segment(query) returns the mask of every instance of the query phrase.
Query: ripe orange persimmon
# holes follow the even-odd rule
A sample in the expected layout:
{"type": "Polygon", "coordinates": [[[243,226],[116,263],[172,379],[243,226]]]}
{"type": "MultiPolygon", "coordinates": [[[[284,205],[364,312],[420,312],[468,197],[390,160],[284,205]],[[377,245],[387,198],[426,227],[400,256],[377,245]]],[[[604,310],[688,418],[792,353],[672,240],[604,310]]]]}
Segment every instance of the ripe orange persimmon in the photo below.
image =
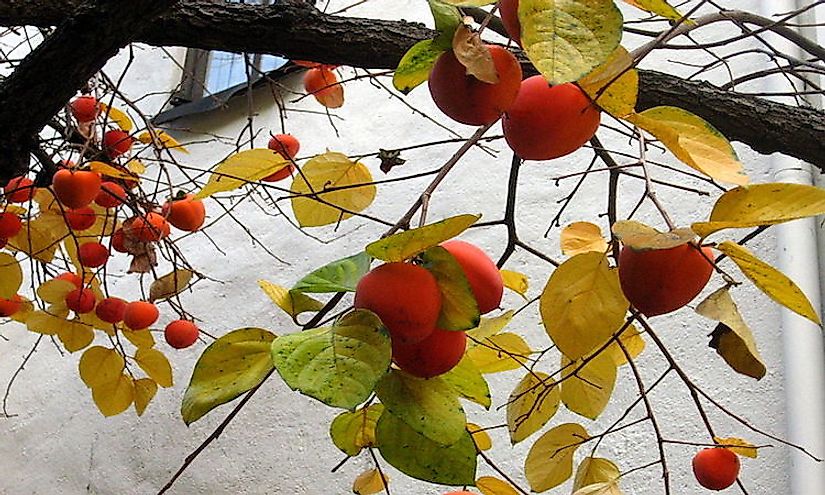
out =
{"type": "Polygon", "coordinates": [[[122,253],[126,253],[127,251],[125,245],[125,236],[122,228],[119,228],[112,234],[111,239],[111,248],[116,251],[122,253]]]}
{"type": "Polygon", "coordinates": [[[336,74],[331,70],[324,68],[312,68],[307,71],[304,77],[304,87],[307,93],[311,94],[324,106],[330,108],[337,108],[342,106],[344,101],[343,92],[343,86],[339,83],[336,74]]]}
{"type": "Polygon", "coordinates": [[[4,298],[0,298],[0,317],[7,317],[11,316],[21,310],[23,304],[23,300],[21,296],[16,294],[8,299],[4,298]]]}
{"type": "Polygon", "coordinates": [[[125,300],[115,297],[109,297],[100,301],[95,308],[95,312],[98,318],[105,322],[115,324],[123,320],[127,304],[125,300]]]}
{"type": "Polygon", "coordinates": [[[493,122],[512,106],[516,99],[521,85],[522,73],[518,60],[505,48],[487,45],[499,77],[499,82],[495,84],[486,83],[467,73],[466,67],[460,63],[451,50],[446,52],[439,57],[430,74],[428,81],[430,92],[435,103],[443,113],[454,120],[467,125],[484,125],[493,122]]]}
{"type": "Polygon", "coordinates": [[[65,300],[66,306],[71,310],[78,314],[83,314],[91,312],[95,307],[96,300],[93,292],[91,289],[83,288],[72,290],[67,294],[65,300]]]}
{"type": "Polygon", "coordinates": [[[543,76],[535,75],[523,81],[515,102],[506,113],[503,119],[503,127],[505,138],[509,146],[519,157],[529,160],[546,160],[563,156],[573,152],[582,146],[595,134],[600,122],[600,112],[591,102],[584,92],[572,83],[550,86],[543,76]]]}
{"type": "Polygon", "coordinates": [[[458,240],[445,241],[441,246],[453,255],[461,267],[471,287],[481,314],[487,313],[497,308],[501,301],[503,294],[503,280],[500,272],[494,262],[484,251],[472,244],[458,240]]]}
{"type": "Polygon", "coordinates": [[[75,209],[67,209],[64,213],[64,217],[67,224],[71,229],[80,231],[85,230],[93,226],[96,220],[96,215],[93,209],[87,206],[75,209]]]}
{"type": "Polygon", "coordinates": [[[170,200],[163,205],[162,209],[162,213],[171,225],[181,230],[191,232],[197,231],[203,224],[205,220],[205,208],[201,199],[194,199],[193,194],[186,194],[183,198],[170,200]]]}
{"type": "Polygon", "coordinates": [[[67,272],[55,277],[55,280],[65,280],[70,282],[74,284],[78,288],[83,288],[83,280],[80,275],[73,273],[67,272]]]}
{"type": "Polygon", "coordinates": [[[434,331],[441,308],[441,292],[433,275],[423,267],[407,263],[396,262],[380,265],[361,278],[356,289],[354,304],[356,308],[367,309],[377,314],[389,332],[393,342],[408,344],[422,341],[434,331]]]}
{"type": "Polygon", "coordinates": [[[518,18],[518,10],[519,0],[499,0],[498,5],[498,11],[506,31],[511,39],[518,44],[521,45],[521,29],[520,22],[518,18]]]}
{"type": "Polygon", "coordinates": [[[106,131],[103,138],[103,145],[111,159],[128,152],[131,148],[134,140],[127,132],[119,129],[106,131]]]}
{"type": "Polygon", "coordinates": [[[100,112],[100,108],[95,97],[90,95],[85,95],[77,98],[70,103],[71,112],[72,114],[78,122],[83,123],[94,121],[97,116],[100,112]]]}
{"type": "Polygon", "coordinates": [[[626,246],[622,248],[619,258],[619,278],[623,292],[632,305],[646,316],[654,316],[671,312],[684,306],[702,291],[712,275],[713,266],[707,259],[713,259],[713,253],[709,247],[703,247],[701,252],[691,244],[685,244],[668,249],[637,251],[626,246]]]}
{"type": "Polygon", "coordinates": [[[126,196],[124,188],[115,182],[108,181],[102,183],[99,192],[94,199],[95,203],[104,208],[112,208],[121,205],[123,200],[126,196]]]}
{"type": "MultiPolygon", "coordinates": [[[[268,148],[274,151],[287,160],[293,160],[300,148],[300,144],[298,140],[290,134],[276,134],[268,141],[268,148]]],[[[289,177],[296,167],[291,162],[289,165],[262,179],[263,181],[272,182],[278,181],[289,177]]]]}
{"type": "Polygon", "coordinates": [[[153,303],[145,301],[135,301],[127,304],[125,310],[123,317],[123,321],[126,326],[133,330],[141,330],[149,327],[159,319],[159,311],[153,303]]]}
{"type": "Polygon", "coordinates": [[[145,216],[133,217],[125,222],[123,228],[124,234],[144,242],[150,242],[159,240],[167,237],[170,233],[170,226],[166,219],[160,214],[153,212],[149,212],[145,216]]]}
{"type": "Polygon", "coordinates": [[[57,171],[54,175],[52,185],[56,198],[64,205],[70,208],[80,208],[88,205],[93,201],[100,191],[101,183],[100,175],[91,171],[74,171],[64,168],[57,171]]]}
{"type": "Polygon", "coordinates": [[[20,176],[10,179],[4,188],[4,194],[7,202],[12,203],[24,203],[30,201],[34,195],[35,189],[33,181],[26,177],[20,176]]]}
{"type": "Polygon", "coordinates": [[[420,342],[409,344],[403,344],[393,339],[392,346],[392,354],[393,360],[399,368],[412,375],[422,378],[430,378],[445,373],[455,367],[462,358],[466,347],[466,334],[462,331],[447,331],[436,328],[430,335],[420,342]]]}
{"type": "Polygon", "coordinates": [[[99,242],[89,242],[79,246],[78,251],[78,257],[81,265],[85,267],[96,268],[105,265],[109,257],[109,250],[99,242]]]}
{"type": "Polygon", "coordinates": [[[699,451],[694,457],[692,463],[693,471],[696,478],[700,485],[711,490],[722,490],[732,485],[738,476],[740,468],[740,462],[737,454],[726,448],[709,448],[699,451]]]}
{"type": "Polygon", "coordinates": [[[0,238],[4,238],[7,239],[13,237],[19,233],[22,228],[22,222],[19,216],[13,213],[7,212],[0,212],[0,238]]]}
{"type": "Polygon", "coordinates": [[[199,329],[193,322],[185,320],[176,320],[169,323],[165,328],[164,334],[166,342],[172,347],[178,349],[188,348],[196,342],[199,334],[199,329]]]}

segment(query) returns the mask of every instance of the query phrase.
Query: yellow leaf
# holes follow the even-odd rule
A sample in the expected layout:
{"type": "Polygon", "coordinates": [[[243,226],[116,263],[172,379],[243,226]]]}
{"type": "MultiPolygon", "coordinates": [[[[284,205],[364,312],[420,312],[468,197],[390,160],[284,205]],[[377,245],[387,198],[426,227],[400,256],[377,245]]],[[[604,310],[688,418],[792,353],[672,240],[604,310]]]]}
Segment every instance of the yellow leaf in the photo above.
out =
{"type": "Polygon", "coordinates": [[[825,214],[825,189],[808,185],[780,183],[766,183],[734,188],[721,196],[717,201],[710,216],[709,222],[693,223],[692,228],[700,237],[705,237],[717,231],[727,228],[742,228],[777,224],[796,219],[825,214]]]}
{"type": "Polygon", "coordinates": [[[464,24],[460,24],[456,30],[452,42],[453,53],[455,57],[466,69],[466,75],[474,77],[480,81],[490,84],[497,84],[500,80],[489,49],[482,42],[478,33],[473,31],[464,24]]]}
{"type": "Polygon", "coordinates": [[[634,112],[638,93],[639,78],[637,71],[633,67],[633,60],[625,48],[619,46],[606,61],[594,69],[578,81],[578,85],[591,97],[600,108],[617,118],[624,117],[634,112]]]}
{"type": "Polygon", "coordinates": [[[84,324],[92,328],[100,330],[104,332],[108,335],[114,337],[116,333],[114,325],[102,320],[93,312],[77,315],[77,319],[84,324]]]}
{"type": "Polygon", "coordinates": [[[668,249],[682,245],[692,241],[696,236],[692,230],[687,228],[677,229],[667,232],[661,232],[640,222],[628,220],[622,220],[614,223],[612,230],[617,239],[626,246],[638,251],[668,249]]]}
{"type": "Polygon", "coordinates": [[[756,446],[742,439],[734,437],[723,438],[719,437],[714,437],[714,442],[734,452],[739,455],[751,458],[758,458],[758,450],[756,446]]]}
{"type": "Polygon", "coordinates": [[[559,84],[576,80],[607,60],[621,41],[623,20],[621,12],[612,1],[596,0],[563,1],[551,0],[520,0],[518,7],[518,15],[521,27],[521,43],[528,57],[539,72],[552,84],[559,84]]]}
{"type": "Polygon", "coordinates": [[[373,202],[376,194],[376,187],[372,183],[373,179],[366,165],[349,160],[346,155],[335,152],[328,152],[310,159],[302,169],[302,173],[295,176],[290,190],[295,194],[304,196],[293,196],[292,201],[293,212],[299,224],[304,227],[329,225],[351,217],[353,213],[361,212],[373,202]],[[331,188],[341,188],[335,191],[323,192],[331,188]]]}
{"type": "Polygon", "coordinates": [[[577,359],[572,361],[563,355],[560,360],[564,375],[561,381],[561,399],[569,410],[590,419],[596,419],[607,405],[614,389],[617,373],[617,367],[611,352],[604,351],[590,359],[582,368],[583,359],[577,359]]]}
{"type": "Polygon", "coordinates": [[[148,131],[148,130],[140,133],[137,138],[141,143],[148,144],[152,143],[155,148],[179,151],[189,154],[189,151],[172,137],[163,130],[158,130],[148,131]]]}
{"type": "Polygon", "coordinates": [[[6,253],[0,253],[0,298],[9,299],[13,297],[18,291],[22,284],[23,278],[22,270],[17,260],[12,256],[6,253]]]}
{"type": "Polygon", "coordinates": [[[131,158],[126,164],[126,168],[134,174],[139,175],[143,175],[146,171],[146,167],[139,159],[131,158]]]}
{"type": "Polygon", "coordinates": [[[467,423],[467,430],[471,435],[476,447],[480,451],[486,451],[492,449],[492,441],[488,433],[479,426],[473,423],[467,423]]]}
{"type": "Polygon", "coordinates": [[[560,390],[558,386],[545,372],[528,372],[516,387],[510,395],[507,404],[507,420],[511,441],[514,444],[522,441],[543,427],[557,412],[560,402],[560,390]]]}
{"type": "Polygon", "coordinates": [[[45,282],[38,287],[36,292],[39,298],[46,302],[53,304],[65,302],[65,299],[69,292],[70,292],[78,288],[73,283],[67,280],[57,279],[52,279],[45,282]]]}
{"type": "Polygon", "coordinates": [[[124,112],[114,107],[110,107],[103,103],[98,103],[102,114],[105,115],[108,113],[108,120],[114,123],[124,131],[129,133],[133,128],[133,122],[124,112]]]}
{"type": "Polygon", "coordinates": [[[671,6],[664,0],[623,0],[627,3],[645,11],[656,14],[671,20],[678,21],[683,17],[676,9],[671,6]]]}
{"type": "Polygon", "coordinates": [[[157,350],[143,347],[137,349],[135,356],[135,360],[142,370],[161,387],[171,387],[173,384],[171,365],[165,355],[161,352],[157,350]]]}
{"type": "Polygon", "coordinates": [[[491,476],[484,476],[476,479],[476,488],[484,495],[518,495],[518,492],[507,482],[491,476]]]}
{"type": "Polygon", "coordinates": [[[79,362],[79,369],[80,377],[87,387],[92,388],[108,382],[112,382],[117,380],[123,372],[125,365],[124,357],[116,350],[99,346],[95,346],[87,349],[82,355],[79,362]]]}
{"type": "Polygon", "coordinates": [[[172,297],[183,291],[189,284],[194,274],[191,270],[183,269],[178,269],[152,282],[149,292],[149,301],[155,301],[172,297]]]}
{"type": "Polygon", "coordinates": [[[464,214],[445,219],[438,222],[398,233],[367,245],[365,251],[374,258],[389,262],[404,261],[430,248],[438,245],[460,234],[480,219],[481,215],[474,215],[464,214]]]}
{"type": "Polygon", "coordinates": [[[150,331],[142,330],[134,331],[126,328],[122,328],[120,333],[138,349],[145,348],[151,348],[156,344],[153,336],[150,331]]]}
{"type": "Polygon", "coordinates": [[[623,495],[623,494],[618,485],[618,480],[614,480],[609,482],[602,482],[589,485],[576,490],[572,495],[623,495]]]}
{"type": "MultiPolygon", "coordinates": [[[[631,359],[635,359],[645,349],[645,343],[639,330],[635,326],[631,325],[623,331],[618,340],[630,356],[631,359]]],[[[628,363],[627,355],[625,353],[616,341],[613,341],[606,350],[611,353],[616,366],[620,366],[628,363]]]]}
{"type": "Polygon", "coordinates": [[[514,310],[509,310],[498,316],[490,318],[486,318],[482,317],[478,327],[467,331],[468,340],[467,345],[468,349],[475,347],[488,338],[498,334],[510,323],[514,315],[514,310]]]}
{"type": "Polygon", "coordinates": [[[710,345],[735,371],[759,380],[766,374],[766,367],[759,353],[754,336],[744,321],[728,291],[726,286],[713,293],[696,307],[696,312],[701,315],[720,323],[712,333],[710,345]]]}
{"type": "Polygon", "coordinates": [[[817,324],[821,326],[821,321],[814,308],[802,290],[789,278],[775,268],[757,258],[746,248],[731,241],[724,241],[718,245],[717,249],[727,255],[758,288],[776,302],[817,324]]]}
{"type": "Polygon", "coordinates": [[[142,378],[134,381],[134,404],[135,410],[138,416],[142,416],[142,415],[149,403],[154,397],[157,391],[157,385],[155,381],[149,378],[142,378]]]}
{"type": "Polygon", "coordinates": [[[216,166],[212,172],[207,183],[200,192],[196,193],[195,198],[202,199],[217,193],[235,190],[250,182],[254,182],[266,177],[290,164],[291,163],[270,149],[252,149],[235,153],[216,166]]]}
{"type": "Polygon", "coordinates": [[[518,335],[511,333],[501,333],[482,340],[467,350],[467,355],[477,367],[480,372],[484,374],[501,372],[520,368],[527,360],[532,352],[528,344],[518,335]]]}
{"type": "Polygon", "coordinates": [[[127,409],[132,403],[134,399],[135,393],[134,383],[132,378],[126,374],[122,374],[115,380],[104,383],[92,388],[92,396],[95,403],[102,414],[107,417],[119,414],[127,409]]]}
{"type": "Polygon", "coordinates": [[[573,457],[577,449],[583,441],[590,437],[582,426],[572,423],[564,423],[550,430],[540,437],[531,448],[525,461],[525,474],[533,492],[544,492],[563,483],[573,475],[573,457]]]}
{"type": "Polygon", "coordinates": [[[61,316],[44,311],[33,311],[26,320],[26,326],[29,331],[46,335],[56,335],[60,328],[67,323],[65,316],[61,317],[61,316]]]}
{"type": "Polygon", "coordinates": [[[291,291],[283,287],[264,280],[259,280],[258,284],[268,297],[280,308],[294,319],[301,313],[318,311],[323,307],[323,303],[302,293],[291,291]]]}
{"type": "Polygon", "coordinates": [[[565,227],[562,231],[560,237],[561,250],[566,255],[571,256],[582,253],[593,251],[601,253],[606,253],[608,245],[602,234],[599,226],[588,222],[575,222],[565,227]]]}
{"type": "Polygon", "coordinates": [[[53,215],[46,215],[42,214],[28,222],[24,222],[21,231],[15,236],[9,239],[7,247],[26,254],[40,261],[48,263],[53,260],[59,243],[58,239],[66,235],[68,231],[64,220],[59,216],[59,223],[50,222],[49,217],[57,218],[53,215]]]}
{"type": "Polygon", "coordinates": [[[94,338],[94,331],[92,327],[80,321],[76,320],[67,321],[63,320],[61,325],[57,330],[57,335],[68,352],[72,353],[85,348],[93,342],[94,338]]]}
{"type": "Polygon", "coordinates": [[[97,161],[93,161],[88,164],[91,171],[94,171],[108,177],[129,180],[138,180],[138,177],[127,170],[123,170],[116,168],[109,164],[97,161]]]}
{"type": "Polygon", "coordinates": [[[32,302],[27,298],[21,296],[21,305],[19,310],[10,316],[11,319],[17,322],[25,324],[27,323],[29,317],[33,314],[34,310],[34,306],[32,302]]]}
{"type": "Polygon", "coordinates": [[[361,473],[354,481],[352,489],[353,493],[360,495],[373,495],[382,492],[388,487],[389,477],[381,473],[377,469],[373,468],[361,473]]]}
{"type": "Polygon", "coordinates": [[[330,436],[335,444],[341,451],[350,456],[357,456],[363,448],[376,446],[375,429],[378,420],[384,410],[383,404],[375,403],[352,412],[346,411],[337,416],[330,425],[330,436]]]}
{"type": "Polygon", "coordinates": [[[529,288],[528,277],[524,274],[519,272],[507,270],[500,270],[503,282],[505,287],[517,293],[526,299],[526,293],[529,288]]]}
{"type": "Polygon", "coordinates": [[[590,352],[605,342],[622,326],[629,304],[620,288],[617,271],[609,267],[606,256],[602,253],[590,252],[576,255],[564,262],[551,276],[541,296],[540,303],[540,313],[547,333],[562,353],[572,359],[579,358],[590,352]]]}
{"type": "Polygon", "coordinates": [[[747,184],[748,180],[733,148],[725,137],[707,121],[681,108],[666,106],[661,106],[648,109],[640,113],[627,116],[627,120],[656,137],[683,163],[716,180],[741,185],[747,184]]]}
{"type": "Polygon", "coordinates": [[[604,458],[587,457],[580,462],[575,476],[573,488],[574,492],[582,488],[598,483],[612,482],[620,478],[620,469],[611,461],[604,458]]]}

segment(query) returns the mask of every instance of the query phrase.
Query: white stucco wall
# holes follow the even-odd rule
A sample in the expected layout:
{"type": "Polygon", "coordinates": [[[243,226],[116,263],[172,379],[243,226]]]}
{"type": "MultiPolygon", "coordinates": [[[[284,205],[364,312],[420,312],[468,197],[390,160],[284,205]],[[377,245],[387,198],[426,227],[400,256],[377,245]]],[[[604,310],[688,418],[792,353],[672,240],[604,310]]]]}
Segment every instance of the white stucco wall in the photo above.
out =
{"type": "MultiPolygon", "coordinates": [[[[8,411],[17,416],[0,420],[0,493],[135,494],[156,493],[187,456],[218,424],[232,406],[222,407],[187,429],[178,414],[181,397],[204,343],[179,352],[163,347],[174,363],[175,387],[160,391],[140,420],[131,411],[110,419],[101,418],[77,373],[78,355],[64,355],[47,341],[32,357],[12,391],[8,411]]],[[[328,423],[338,412],[291,391],[275,375],[214,444],[199,457],[170,492],[178,494],[302,494],[347,493],[354,477],[372,464],[366,454],[349,462],[334,475],[329,471],[343,456],[327,438],[328,423]]],[[[331,243],[323,244],[297,231],[284,217],[265,215],[249,201],[235,210],[240,219],[283,263],[271,258],[227,217],[208,229],[209,235],[223,248],[221,253],[200,233],[186,238],[179,245],[194,267],[216,281],[199,282],[183,299],[188,311],[202,320],[201,326],[215,336],[243,326],[261,326],[282,335],[297,328],[267,300],[256,284],[261,278],[289,286],[309,270],[360,250],[384,230],[356,217],[334,228],[311,229],[312,234],[331,243]]],[[[714,324],[686,308],[671,316],[651,320],[691,380],[752,425],[778,436],[784,435],[782,358],[776,306],[746,283],[733,293],[757,340],[770,372],[759,382],[733,373],[706,343],[714,324]]],[[[301,158],[329,149],[357,155],[453,137],[447,131],[415,115],[395,98],[366,81],[346,83],[346,105],[334,113],[338,135],[322,115],[288,111],[285,130],[302,140],[301,158]]],[[[494,220],[503,209],[510,155],[502,139],[488,144],[500,153],[494,158],[475,150],[470,151],[430,201],[429,218],[433,220],[460,213],[480,213],[494,220]]],[[[562,199],[575,186],[577,179],[553,180],[559,176],[586,168],[591,152],[581,151],[553,162],[527,162],[522,169],[518,213],[521,239],[559,259],[558,228],[543,236],[562,199]]],[[[788,448],[756,435],[703,402],[720,436],[739,436],[760,445],[773,444],[757,460],[743,459],[741,478],[752,494],[787,492],[788,448]]],[[[707,442],[705,431],[685,388],[673,373],[650,397],[666,439],[707,442]]],[[[172,88],[180,72],[167,56],[183,59],[182,49],[159,50],[141,47],[125,80],[124,92],[132,97],[172,88]]],[[[235,138],[246,123],[247,98],[235,98],[226,109],[176,121],[174,135],[185,143],[201,141],[208,134],[235,138]]],[[[652,430],[647,424],[607,437],[596,454],[616,460],[623,471],[653,461],[658,456],[652,430]]],[[[605,224],[607,175],[598,173],[584,182],[576,203],[561,216],[561,225],[580,220],[605,224]]],[[[638,394],[630,369],[622,367],[611,403],[597,423],[560,411],[551,424],[574,420],[596,433],[618,418],[638,394]]],[[[430,179],[382,185],[369,213],[394,222],[430,179]]],[[[38,336],[8,323],[0,328],[0,378],[5,384],[38,336]]],[[[705,218],[716,196],[701,197],[666,187],[656,189],[679,226],[705,218]]],[[[495,406],[489,414],[472,404],[466,407],[471,421],[487,426],[506,422],[501,406],[520,376],[519,372],[489,376],[495,406]]],[[[374,0],[348,13],[431,22],[422,1],[374,0]]],[[[689,470],[694,446],[666,446],[674,493],[687,495],[703,493],[689,470]]],[[[268,88],[252,93],[256,146],[264,147],[269,131],[280,132],[279,119],[268,88]]],[[[404,152],[407,163],[389,177],[437,169],[459,145],[455,143],[404,152]]],[[[493,430],[495,460],[520,481],[525,453],[537,436],[511,449],[504,429],[493,430]]],[[[553,268],[518,250],[505,267],[529,274],[532,297],[539,294],[553,268]]],[[[510,327],[539,349],[549,345],[535,305],[520,315],[510,327]]],[[[658,466],[629,475],[623,482],[627,494],[662,494],[658,466]]],[[[177,156],[182,163],[207,169],[229,151],[212,142],[188,146],[192,154],[177,156]]],[[[404,100],[466,137],[474,131],[439,115],[423,86],[404,100]]],[[[506,238],[502,227],[472,230],[464,236],[497,258],[506,238]]],[[[768,160],[743,147],[736,147],[754,183],[770,181],[768,160]]],[[[665,370],[666,364],[650,343],[638,363],[648,384],[665,370]]],[[[435,494],[445,492],[393,472],[393,494],[435,494]]],[[[619,215],[627,216],[643,190],[643,181],[624,177],[619,215]]],[[[138,275],[123,275],[110,280],[112,293],[127,298],[139,297],[138,275]]],[[[775,262],[773,237],[765,235],[748,245],[767,262],[775,262]]],[[[712,192],[705,183],[653,168],[654,176],[712,192]]],[[[599,135],[610,146],[633,152],[615,133],[602,129],[599,135]]],[[[638,218],[664,227],[648,202],[638,218]]],[[[322,108],[309,97],[288,107],[316,112],[322,108]]],[[[279,81],[290,90],[301,91],[300,74],[279,81]]],[[[157,111],[161,96],[140,103],[148,114],[157,111]]],[[[125,273],[126,259],[115,259],[110,273],[125,273]]],[[[375,158],[364,159],[376,178],[383,178],[375,158]]],[[[120,57],[106,68],[117,76],[126,60],[120,57]]],[[[756,9],[759,2],[722,2],[743,9],[756,9]]],[[[508,292],[504,307],[518,307],[521,298],[508,292]]],[[[679,52],[679,61],[706,60],[698,54],[679,52]]],[[[646,60],[645,67],[657,68],[668,54],[646,60]]],[[[174,316],[163,309],[159,329],[174,316]]],[[[714,277],[705,294],[723,285],[714,277]]],[[[215,219],[220,208],[207,204],[209,215],[215,219]]],[[[494,474],[480,462],[479,475],[494,474]]],[[[353,69],[341,68],[342,77],[355,75],[353,69]]],[[[706,36],[724,35],[725,25],[706,36]]],[[[490,133],[500,134],[499,124],[490,133]]]]}

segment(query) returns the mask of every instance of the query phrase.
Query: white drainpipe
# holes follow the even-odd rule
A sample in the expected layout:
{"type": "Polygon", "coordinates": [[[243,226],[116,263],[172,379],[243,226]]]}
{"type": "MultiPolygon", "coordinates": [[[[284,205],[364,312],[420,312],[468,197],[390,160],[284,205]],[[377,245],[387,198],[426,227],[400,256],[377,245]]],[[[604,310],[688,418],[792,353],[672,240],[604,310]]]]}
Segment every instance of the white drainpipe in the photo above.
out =
{"type": "MultiPolygon", "coordinates": [[[[792,443],[802,446],[818,457],[825,457],[825,346],[822,329],[805,319],[783,308],[781,312],[781,327],[786,404],[787,438],[792,443]]],[[[777,246],[778,268],[795,281],[822,315],[822,304],[820,279],[825,269],[825,257],[819,258],[825,250],[825,245],[818,246],[818,221],[813,217],[775,226],[777,246]]],[[[798,450],[790,449],[790,495],[825,494],[825,463],[818,463],[798,450]]],[[[812,185],[817,182],[810,165],[790,157],[776,154],[771,157],[774,181],[812,185]]],[[[803,7],[809,0],[764,0],[762,11],[769,15],[778,12],[786,12],[803,7]]],[[[769,89],[787,91],[786,80],[777,78],[768,83],[769,89]]],[[[793,45],[777,45],[777,49],[796,56],[800,52],[793,45]]],[[[797,19],[801,24],[814,23],[812,9],[809,15],[797,19]]],[[[803,34],[815,38],[815,31],[809,30],[803,34]]],[[[815,105],[820,105],[819,101],[811,101],[815,105]]]]}

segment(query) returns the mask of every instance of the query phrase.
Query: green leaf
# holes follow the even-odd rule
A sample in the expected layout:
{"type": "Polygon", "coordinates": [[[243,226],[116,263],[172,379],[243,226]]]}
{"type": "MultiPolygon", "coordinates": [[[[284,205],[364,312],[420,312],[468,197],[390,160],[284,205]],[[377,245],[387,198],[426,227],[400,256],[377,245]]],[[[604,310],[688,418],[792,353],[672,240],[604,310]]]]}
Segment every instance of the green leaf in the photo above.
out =
{"type": "Polygon", "coordinates": [[[436,246],[429,249],[422,254],[425,268],[435,277],[442,295],[442,303],[437,328],[450,331],[466,330],[474,328],[480,323],[480,312],[472,289],[462,267],[452,255],[444,248],[436,246]]]}
{"type": "Polygon", "coordinates": [[[318,328],[280,337],[272,344],[272,358],[276,368],[289,387],[333,407],[352,409],[369,397],[378,381],[388,370],[391,359],[391,346],[388,332],[374,313],[364,310],[355,310],[340,318],[330,327],[318,328]]]}
{"type": "Polygon", "coordinates": [[[465,354],[460,361],[453,369],[442,375],[439,378],[454,388],[461,396],[478,404],[489,410],[492,402],[488,384],[486,380],[470,358],[465,354]]]}
{"type": "Polygon", "coordinates": [[[438,34],[433,41],[434,46],[445,49],[451,49],[454,32],[462,22],[462,18],[460,13],[456,7],[448,4],[440,0],[428,0],[429,5],[435,22],[435,28],[438,34]]]}
{"type": "Polygon", "coordinates": [[[448,218],[438,222],[395,234],[369,244],[364,250],[375,258],[389,262],[404,261],[424,251],[460,234],[480,219],[481,215],[473,215],[465,214],[448,218]]]}
{"type": "Polygon", "coordinates": [[[596,419],[605,408],[613,392],[617,375],[617,366],[612,353],[605,350],[592,358],[572,376],[573,371],[580,367],[584,360],[580,359],[573,361],[562,355],[561,360],[561,366],[565,374],[561,382],[561,398],[566,407],[571,411],[590,419],[596,419]]]}
{"type": "Polygon", "coordinates": [[[414,377],[398,370],[392,370],[379,381],[375,390],[379,398],[389,412],[409,425],[412,429],[433,441],[445,445],[454,444],[465,433],[466,417],[458,399],[456,390],[439,378],[423,379],[414,377]]]}
{"type": "Polygon", "coordinates": [[[432,483],[454,486],[470,485],[474,483],[477,464],[476,447],[469,433],[465,431],[453,445],[443,445],[431,440],[412,429],[403,421],[387,411],[381,415],[376,428],[376,438],[381,455],[392,466],[411,477],[432,483]]]}
{"type": "Polygon", "coordinates": [[[393,85],[399,91],[406,94],[419,85],[428,80],[429,75],[439,56],[445,52],[445,48],[438,47],[432,40],[422,40],[411,47],[402,58],[397,67],[393,76],[393,85]]]}
{"type": "Polygon", "coordinates": [[[375,446],[375,428],[378,420],[384,410],[384,406],[380,403],[371,405],[353,412],[343,412],[334,419],[330,426],[330,435],[334,443],[341,451],[350,456],[357,456],[363,448],[375,446]]]}
{"type": "Polygon", "coordinates": [[[307,293],[346,292],[354,292],[361,277],[369,271],[372,258],[367,254],[362,252],[355,255],[332,262],[312,272],[298,281],[291,291],[307,293]]]}
{"type": "Polygon", "coordinates": [[[183,398],[181,412],[184,422],[188,425],[199,419],[216,407],[232,400],[260,384],[271,371],[273,366],[270,354],[271,343],[276,339],[275,335],[266,330],[258,328],[242,328],[230,332],[210,344],[197,361],[189,384],[183,398]]]}
{"type": "Polygon", "coordinates": [[[518,15],[521,26],[521,42],[528,57],[539,72],[552,84],[558,84],[575,81],[607,60],[620,43],[622,35],[623,19],[620,11],[612,0],[519,0],[518,15]]]}
{"type": "Polygon", "coordinates": [[[507,422],[512,443],[515,444],[524,440],[544,426],[557,412],[560,402],[560,393],[559,386],[544,372],[528,372],[511,393],[507,405],[507,422]]]}

